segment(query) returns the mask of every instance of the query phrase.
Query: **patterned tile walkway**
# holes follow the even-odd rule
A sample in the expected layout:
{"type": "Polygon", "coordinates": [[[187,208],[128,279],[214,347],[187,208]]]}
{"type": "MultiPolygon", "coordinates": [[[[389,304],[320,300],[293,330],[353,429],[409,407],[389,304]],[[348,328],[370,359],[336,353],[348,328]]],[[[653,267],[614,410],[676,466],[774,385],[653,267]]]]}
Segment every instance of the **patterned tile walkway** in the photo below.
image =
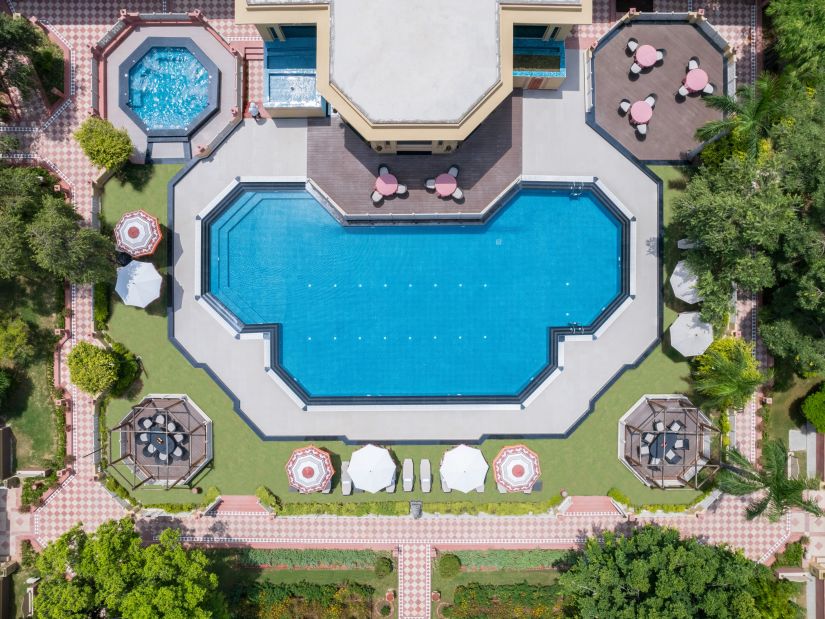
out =
{"type": "Polygon", "coordinates": [[[398,554],[398,592],[399,616],[408,619],[426,619],[430,616],[431,600],[431,546],[427,544],[404,544],[399,547],[398,554]]]}

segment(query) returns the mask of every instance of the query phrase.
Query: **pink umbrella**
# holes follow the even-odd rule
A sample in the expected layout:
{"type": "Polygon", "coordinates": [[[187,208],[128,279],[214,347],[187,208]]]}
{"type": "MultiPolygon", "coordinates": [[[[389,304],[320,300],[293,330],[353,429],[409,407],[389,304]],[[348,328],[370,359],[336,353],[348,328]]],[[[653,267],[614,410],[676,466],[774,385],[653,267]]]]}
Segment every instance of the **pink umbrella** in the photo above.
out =
{"type": "Polygon", "coordinates": [[[118,250],[127,253],[133,257],[138,257],[150,255],[157,249],[162,237],[159,222],[155,217],[142,210],[125,213],[115,227],[114,231],[118,250]]]}
{"type": "Polygon", "coordinates": [[[494,473],[497,484],[509,492],[525,492],[531,490],[541,474],[538,455],[524,445],[514,445],[503,447],[493,462],[494,473]]]}
{"type": "Polygon", "coordinates": [[[294,450],[286,465],[286,469],[290,486],[302,493],[311,493],[325,490],[329,484],[334,472],[329,454],[314,446],[310,446],[294,450]]]}

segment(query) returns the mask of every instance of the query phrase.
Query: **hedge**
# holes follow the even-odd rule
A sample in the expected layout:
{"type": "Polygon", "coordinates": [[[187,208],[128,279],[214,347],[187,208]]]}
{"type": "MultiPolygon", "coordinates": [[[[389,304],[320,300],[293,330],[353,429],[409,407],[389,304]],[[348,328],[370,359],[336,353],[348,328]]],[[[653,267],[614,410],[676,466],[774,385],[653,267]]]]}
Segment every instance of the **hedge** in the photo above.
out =
{"type": "Polygon", "coordinates": [[[687,511],[694,507],[708,496],[709,492],[704,492],[688,504],[634,504],[631,499],[616,488],[610,488],[606,494],[617,502],[637,511],[649,511],[654,512],[659,511],[667,513],[679,513],[687,511]]]}
{"type": "Polygon", "coordinates": [[[284,503],[278,514],[284,516],[322,514],[344,516],[361,516],[374,515],[397,516],[409,515],[409,502],[363,502],[341,503],[284,503]]]}
{"type": "Polygon", "coordinates": [[[99,332],[107,329],[109,320],[111,315],[111,286],[106,283],[94,284],[93,303],[93,317],[95,330],[99,332]]]}
{"type": "Polygon", "coordinates": [[[473,503],[466,501],[424,503],[423,508],[425,512],[432,513],[459,515],[464,514],[477,514],[481,513],[499,515],[523,515],[544,513],[559,505],[564,500],[559,494],[552,498],[538,502],[507,502],[473,503]]]}
{"type": "Polygon", "coordinates": [[[567,551],[538,549],[531,550],[494,550],[482,551],[470,550],[453,552],[459,559],[463,567],[470,570],[493,568],[501,570],[551,569],[558,559],[565,555],[567,551]]]}
{"type": "Polygon", "coordinates": [[[368,585],[346,582],[338,584],[318,584],[302,581],[297,583],[278,583],[268,582],[244,583],[235,587],[227,594],[228,602],[233,611],[233,616],[243,617],[370,617],[372,613],[372,599],[375,592],[374,588],[368,585]]]}
{"type": "Polygon", "coordinates": [[[473,619],[481,617],[545,617],[556,616],[553,610],[557,603],[559,589],[553,585],[534,585],[523,583],[503,585],[488,585],[473,583],[457,587],[454,596],[454,604],[444,609],[445,617],[473,619]]]}
{"type": "Polygon", "coordinates": [[[268,549],[244,548],[234,552],[234,557],[239,564],[246,566],[284,566],[295,569],[310,568],[316,568],[320,566],[335,566],[350,569],[373,569],[378,560],[389,558],[370,550],[305,549],[268,549]]]}
{"type": "Polygon", "coordinates": [[[805,549],[808,539],[804,537],[801,540],[788,544],[783,552],[775,554],[775,561],[771,567],[801,567],[803,561],[805,549]]]}

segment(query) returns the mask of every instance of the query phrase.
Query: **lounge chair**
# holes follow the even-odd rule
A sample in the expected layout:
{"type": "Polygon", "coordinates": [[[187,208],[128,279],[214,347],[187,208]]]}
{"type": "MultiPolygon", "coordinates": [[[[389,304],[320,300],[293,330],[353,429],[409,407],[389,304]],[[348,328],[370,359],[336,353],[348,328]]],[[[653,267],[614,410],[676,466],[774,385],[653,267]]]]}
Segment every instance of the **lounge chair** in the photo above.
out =
{"type": "Polygon", "coordinates": [[[451,197],[456,200],[460,200],[463,199],[464,195],[462,190],[460,187],[456,187],[456,188],[452,194],[451,197]]]}
{"type": "Polygon", "coordinates": [[[678,420],[674,420],[668,427],[668,429],[672,432],[678,432],[683,428],[682,424],[678,420]]]}
{"type": "Polygon", "coordinates": [[[664,58],[667,52],[663,49],[657,49],[656,52],[656,61],[659,62],[663,61],[664,58]]]}
{"type": "Polygon", "coordinates": [[[352,481],[350,476],[348,472],[348,468],[350,463],[349,461],[343,461],[341,471],[341,484],[342,494],[346,496],[350,495],[352,492],[352,481]]]}
{"type": "Polygon", "coordinates": [[[422,493],[429,493],[431,489],[432,476],[430,463],[428,459],[423,459],[420,461],[419,474],[422,493]]]}
{"type": "Polygon", "coordinates": [[[635,127],[637,132],[641,135],[646,135],[647,131],[647,124],[640,124],[635,127]]]}
{"type": "Polygon", "coordinates": [[[678,95],[682,97],[687,97],[689,94],[687,87],[683,84],[679,87],[678,91],[678,95]]]}
{"type": "Polygon", "coordinates": [[[476,492],[479,493],[483,493],[484,491],[484,483],[476,488],[476,492]]]}
{"type": "Polygon", "coordinates": [[[698,69],[700,65],[700,62],[698,58],[694,56],[690,58],[687,66],[689,71],[692,70],[698,69]]]}
{"type": "Polygon", "coordinates": [[[372,202],[376,205],[380,204],[384,197],[379,191],[375,190],[372,194],[371,196],[372,202]]]}
{"type": "Polygon", "coordinates": [[[631,103],[628,99],[624,99],[620,101],[619,105],[619,109],[622,113],[626,114],[630,111],[631,103]]]}
{"type": "Polygon", "coordinates": [[[413,490],[414,482],[414,467],[412,459],[407,458],[403,462],[402,470],[403,480],[403,488],[404,492],[410,492],[413,490]]]}
{"type": "Polygon", "coordinates": [[[630,73],[637,75],[641,73],[642,69],[641,65],[637,64],[639,63],[634,62],[631,66],[630,69],[630,73]]]}
{"type": "Polygon", "coordinates": [[[714,92],[715,88],[713,84],[709,83],[708,83],[702,91],[702,93],[710,95],[714,92]]]}
{"type": "Polygon", "coordinates": [[[407,192],[407,186],[402,184],[398,184],[396,191],[396,195],[405,195],[407,192]]]}
{"type": "Polygon", "coordinates": [[[389,174],[389,168],[385,165],[381,165],[379,166],[378,175],[381,176],[387,174],[389,174]]]}
{"type": "Polygon", "coordinates": [[[451,491],[450,487],[447,485],[446,481],[442,475],[440,475],[440,477],[442,492],[446,493],[450,493],[451,491]]]}
{"type": "Polygon", "coordinates": [[[395,493],[396,489],[396,487],[397,479],[394,477],[390,485],[385,488],[386,493],[395,493]]]}
{"type": "Polygon", "coordinates": [[[459,167],[455,165],[454,165],[449,168],[449,169],[447,173],[455,178],[457,178],[457,177],[459,173],[459,167]]]}
{"type": "Polygon", "coordinates": [[[502,485],[497,483],[496,485],[499,493],[505,494],[507,491],[502,485]]]}
{"type": "Polygon", "coordinates": [[[627,43],[627,49],[632,53],[636,53],[634,52],[638,49],[639,45],[638,41],[634,38],[630,38],[627,43]]]}
{"type": "Polygon", "coordinates": [[[321,492],[324,494],[330,494],[332,489],[332,485],[331,480],[330,480],[325,487],[321,492]]]}
{"type": "Polygon", "coordinates": [[[639,450],[640,456],[649,456],[650,452],[650,450],[649,445],[641,445],[639,450]]]}
{"type": "Polygon", "coordinates": [[[651,94],[646,97],[644,101],[652,108],[656,108],[655,107],[657,99],[656,95],[651,93],[651,94]]]}
{"type": "Polygon", "coordinates": [[[434,191],[436,187],[436,182],[434,178],[431,178],[426,180],[425,185],[426,189],[432,191],[434,191]]]}

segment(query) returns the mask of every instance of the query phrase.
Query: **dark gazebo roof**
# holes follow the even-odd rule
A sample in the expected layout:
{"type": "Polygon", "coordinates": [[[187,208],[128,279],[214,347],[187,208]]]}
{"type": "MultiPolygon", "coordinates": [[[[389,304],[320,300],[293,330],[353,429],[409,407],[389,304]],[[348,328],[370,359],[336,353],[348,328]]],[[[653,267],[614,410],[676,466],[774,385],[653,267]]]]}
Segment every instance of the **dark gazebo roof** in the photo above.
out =
{"type": "MultiPolygon", "coordinates": [[[[133,490],[144,484],[169,488],[189,482],[212,458],[211,421],[196,404],[185,395],[150,395],[137,404],[116,427],[110,429],[109,458],[111,465],[126,464],[132,476],[126,480],[133,490]],[[120,451],[114,454],[115,444],[120,451]]],[[[126,478],[114,465],[111,469],[126,478]]]]}

